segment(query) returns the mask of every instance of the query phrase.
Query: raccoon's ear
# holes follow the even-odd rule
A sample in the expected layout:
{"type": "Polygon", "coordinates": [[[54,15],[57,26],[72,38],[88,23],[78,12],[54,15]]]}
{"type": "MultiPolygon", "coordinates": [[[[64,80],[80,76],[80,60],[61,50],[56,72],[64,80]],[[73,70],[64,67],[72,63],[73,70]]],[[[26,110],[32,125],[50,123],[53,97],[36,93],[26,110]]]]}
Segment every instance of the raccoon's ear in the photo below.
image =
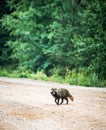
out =
{"type": "Polygon", "coordinates": [[[55,90],[53,89],[55,88],[51,88],[51,91],[55,90]]]}
{"type": "Polygon", "coordinates": [[[54,91],[57,92],[59,90],[56,88],[54,88],[54,91]]]}
{"type": "Polygon", "coordinates": [[[52,91],[57,90],[57,88],[51,88],[52,91]]]}

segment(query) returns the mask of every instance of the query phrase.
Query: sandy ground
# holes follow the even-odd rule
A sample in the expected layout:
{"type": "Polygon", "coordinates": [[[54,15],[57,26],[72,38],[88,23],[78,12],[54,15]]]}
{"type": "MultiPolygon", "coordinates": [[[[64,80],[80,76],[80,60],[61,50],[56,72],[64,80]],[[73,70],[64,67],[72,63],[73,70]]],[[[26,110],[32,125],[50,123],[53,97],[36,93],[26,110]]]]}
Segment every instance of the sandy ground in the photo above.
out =
{"type": "Polygon", "coordinates": [[[5,78],[1,77],[0,80],[0,130],[106,130],[106,88],[92,88],[80,87],[72,86],[64,84],[64,85],[56,83],[36,80],[27,79],[5,78]],[[70,100],[68,105],[65,104],[65,102],[61,105],[56,105],[53,98],[50,93],[50,89],[53,87],[61,88],[67,88],[73,96],[75,100],[73,102],[70,100]]]}

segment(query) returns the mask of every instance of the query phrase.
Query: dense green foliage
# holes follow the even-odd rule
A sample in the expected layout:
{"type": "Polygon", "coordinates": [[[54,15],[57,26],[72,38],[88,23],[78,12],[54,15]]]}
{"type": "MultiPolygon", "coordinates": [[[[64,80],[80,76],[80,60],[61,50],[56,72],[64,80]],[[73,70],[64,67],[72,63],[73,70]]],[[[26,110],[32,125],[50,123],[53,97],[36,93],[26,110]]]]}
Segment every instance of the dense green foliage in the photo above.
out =
{"type": "Polygon", "coordinates": [[[40,71],[44,73],[49,76],[60,77],[65,80],[67,79],[70,84],[84,85],[89,86],[105,86],[105,83],[100,83],[106,80],[106,13],[105,15],[106,9],[106,2],[103,0],[66,0],[68,1],[60,0],[35,0],[37,1],[31,0],[20,0],[18,1],[14,0],[0,1],[1,5],[2,3],[1,9],[0,20],[1,30],[0,34],[1,38],[0,45],[1,46],[0,51],[0,62],[2,67],[6,67],[10,63],[12,68],[16,67],[21,72],[27,71],[36,72],[40,71]]]}

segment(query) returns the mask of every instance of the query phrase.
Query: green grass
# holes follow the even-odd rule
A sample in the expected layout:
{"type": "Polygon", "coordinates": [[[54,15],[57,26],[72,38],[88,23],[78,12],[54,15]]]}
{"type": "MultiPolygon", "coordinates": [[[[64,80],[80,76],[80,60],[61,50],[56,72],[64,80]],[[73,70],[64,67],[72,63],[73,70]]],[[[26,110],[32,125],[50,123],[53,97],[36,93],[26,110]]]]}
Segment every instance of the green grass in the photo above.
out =
{"type": "MultiPolygon", "coordinates": [[[[80,86],[78,85],[82,86],[86,86],[99,87],[99,83],[100,84],[99,81],[98,77],[93,73],[94,74],[91,74],[88,76],[81,74],[77,74],[77,76],[73,77],[74,76],[70,77],[69,83],[75,85],[76,85],[80,86]]],[[[100,86],[101,86],[102,85],[100,85],[100,86]]]]}
{"type": "Polygon", "coordinates": [[[74,70],[68,74],[63,78],[60,76],[57,75],[59,74],[53,74],[53,75],[49,77],[45,74],[44,73],[43,71],[39,71],[36,73],[33,72],[29,70],[25,71],[16,70],[12,70],[11,68],[9,69],[3,68],[1,69],[0,70],[0,76],[6,77],[17,78],[28,78],[37,80],[37,79],[41,80],[50,81],[62,83],[67,83],[71,85],[83,86],[96,87],[106,87],[106,80],[100,80],[96,74],[95,73],[87,74],[83,72],[76,73],[76,71],[74,70]]]}

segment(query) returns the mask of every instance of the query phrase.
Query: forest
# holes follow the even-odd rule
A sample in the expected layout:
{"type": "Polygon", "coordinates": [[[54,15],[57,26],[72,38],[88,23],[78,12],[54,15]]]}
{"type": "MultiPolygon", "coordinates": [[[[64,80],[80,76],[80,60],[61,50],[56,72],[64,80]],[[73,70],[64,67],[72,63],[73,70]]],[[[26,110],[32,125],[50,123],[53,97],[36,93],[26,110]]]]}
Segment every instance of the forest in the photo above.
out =
{"type": "Polygon", "coordinates": [[[28,78],[48,80],[68,83],[72,85],[76,85],[96,87],[106,87],[106,0],[44,0],[0,0],[0,76],[15,77],[23,77],[28,78]]]}

